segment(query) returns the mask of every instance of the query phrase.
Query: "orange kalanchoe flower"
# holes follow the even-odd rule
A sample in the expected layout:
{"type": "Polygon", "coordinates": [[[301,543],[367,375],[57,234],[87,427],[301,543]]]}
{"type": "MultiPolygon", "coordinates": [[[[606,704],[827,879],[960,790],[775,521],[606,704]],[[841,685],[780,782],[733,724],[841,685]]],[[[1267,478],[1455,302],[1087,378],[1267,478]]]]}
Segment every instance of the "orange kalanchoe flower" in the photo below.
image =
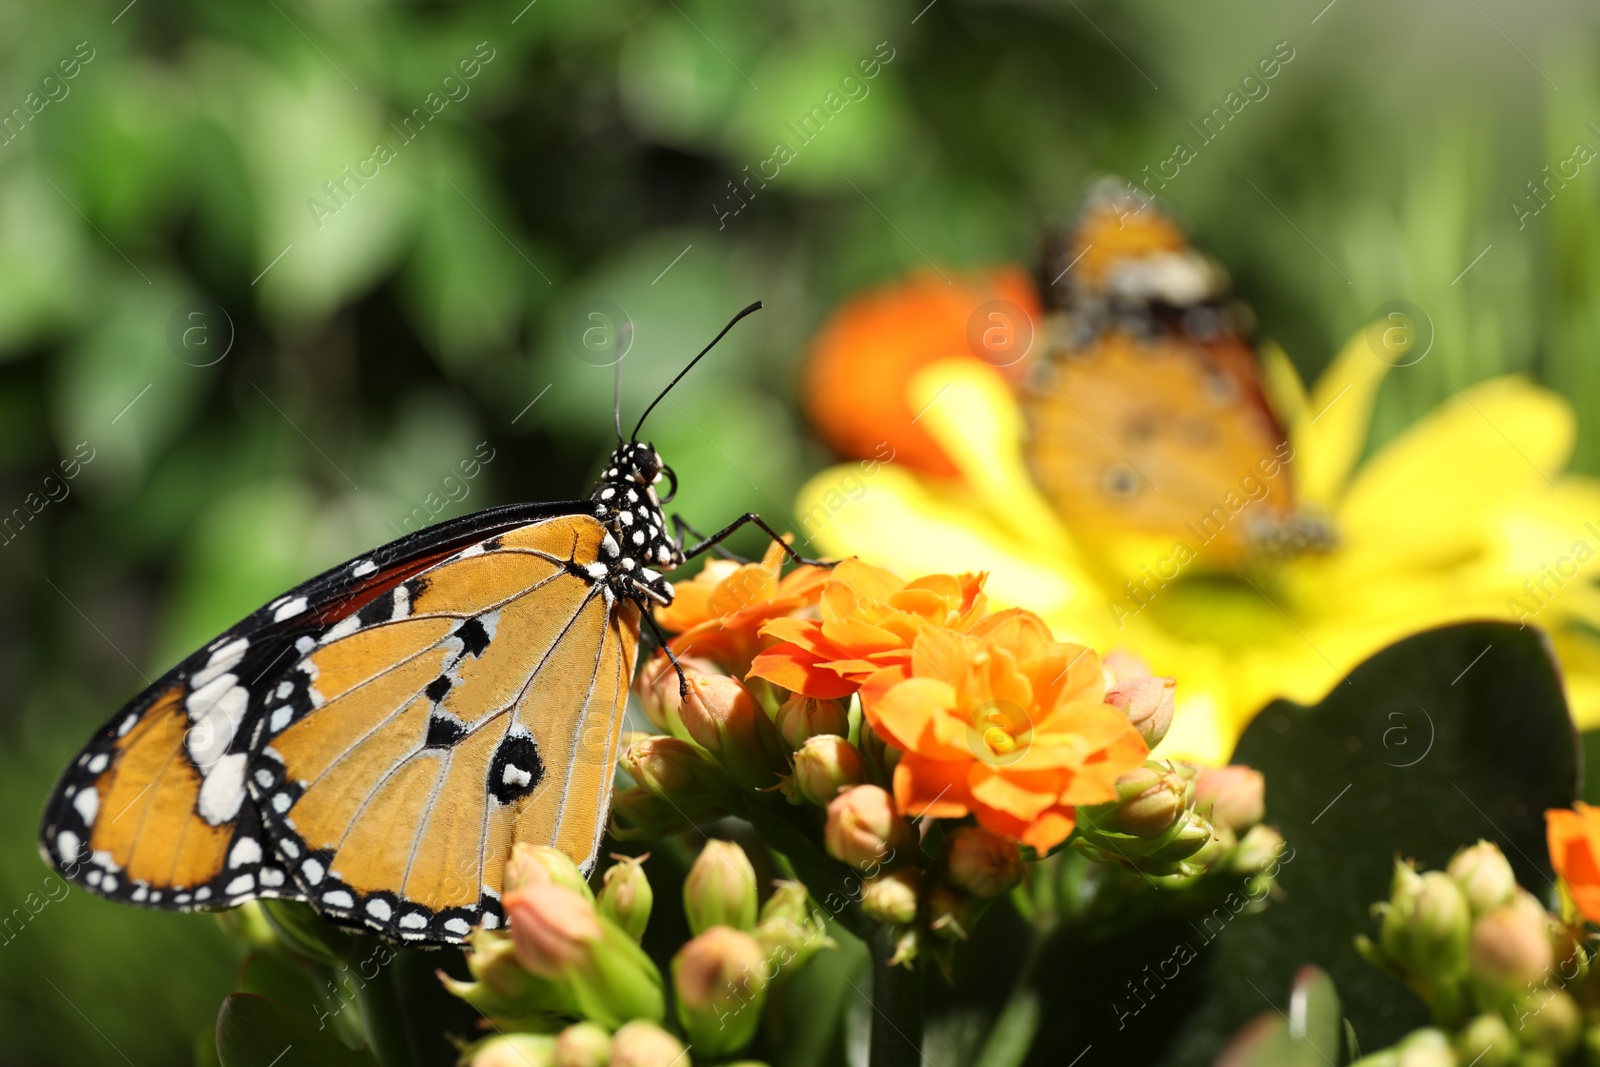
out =
{"type": "Polygon", "coordinates": [[[820,619],[777,618],[763,626],[762,635],[782,641],[755,658],[750,673],[794,692],[822,698],[836,698],[853,694],[867,678],[884,669],[909,665],[913,643],[920,633],[935,626],[966,630],[985,616],[984,574],[930,575],[907,582],[888,571],[851,558],[839,564],[828,577],[820,596],[820,619]]]}
{"type": "Polygon", "coordinates": [[[745,676],[754,658],[777,639],[761,637],[761,628],[771,620],[802,612],[816,604],[828,575],[828,570],[804,565],[780,577],[785,554],[780,546],[774,543],[759,562],[742,565],[732,560],[710,559],[693,579],[676,583],[674,603],[656,610],[655,620],[666,630],[677,635],[670,643],[675,654],[712,660],[737,677],[745,676]]]}
{"type": "MultiPolygon", "coordinates": [[[[1009,266],[982,277],[949,279],[932,271],[854,297],[835,312],[817,337],[806,366],[802,389],[805,409],[822,438],[841,455],[850,458],[884,457],[884,446],[899,464],[934,475],[955,476],[958,470],[925,428],[916,424],[917,414],[906,400],[908,383],[925,364],[954,357],[982,358],[1013,378],[1024,370],[1023,349],[1014,354],[982,348],[982,328],[990,324],[989,311],[997,311],[1029,337],[1040,313],[1033,283],[1025,271],[1009,266]]],[[[1028,338],[1018,336],[1014,343],[1024,345],[1028,338]]]]}
{"type": "Polygon", "coordinates": [[[1546,812],[1547,840],[1552,866],[1566,884],[1573,901],[1584,916],[1592,922],[1600,923],[1600,809],[1580,802],[1575,805],[1575,810],[1553,809],[1546,812]]]}
{"type": "Polygon", "coordinates": [[[1075,827],[1075,805],[1102,803],[1115,799],[1114,780],[1145,762],[1148,746],[1122,712],[1104,702],[1104,674],[1098,657],[1085,647],[1056,641],[1044,621],[1029,611],[1011,610],[983,619],[966,633],[930,628],[916,636],[908,665],[878,673],[861,690],[863,712],[880,736],[905,752],[895,768],[893,784],[898,808],[908,816],[974,817],[985,829],[1043,852],[1065,841],[1075,827]]]}

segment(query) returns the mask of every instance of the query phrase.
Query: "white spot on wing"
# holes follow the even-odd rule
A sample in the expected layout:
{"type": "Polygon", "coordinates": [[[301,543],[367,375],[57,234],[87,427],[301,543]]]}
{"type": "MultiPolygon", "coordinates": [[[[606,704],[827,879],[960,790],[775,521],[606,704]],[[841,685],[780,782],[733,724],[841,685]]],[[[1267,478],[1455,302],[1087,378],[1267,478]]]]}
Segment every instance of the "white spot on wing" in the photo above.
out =
{"type": "Polygon", "coordinates": [[[81,841],[77,834],[71,831],[63,831],[58,834],[57,841],[57,854],[62,863],[67,864],[75,862],[78,857],[81,841]]]}
{"type": "Polygon", "coordinates": [[[303,613],[307,607],[307,600],[304,596],[294,598],[277,609],[274,614],[274,621],[283,621],[303,613]]]}
{"type": "Polygon", "coordinates": [[[353,564],[351,570],[352,575],[356,577],[363,577],[375,573],[378,569],[377,564],[370,560],[362,560],[353,564]]]}
{"type": "Polygon", "coordinates": [[[86,826],[92,826],[98,812],[99,797],[97,789],[90,787],[82,790],[73,798],[73,806],[82,818],[86,826]]]}
{"type": "Polygon", "coordinates": [[[343,890],[333,890],[323,894],[321,899],[326,904],[335,907],[348,909],[354,907],[354,901],[351,895],[343,890]]]}
{"type": "Polygon", "coordinates": [[[259,863],[262,858],[262,851],[258,842],[252,837],[244,836],[237,841],[229,854],[228,865],[232,867],[239,867],[259,863]]]}
{"type": "Polygon", "coordinates": [[[255,880],[252,874],[247,873],[240,875],[229,882],[224,889],[225,895],[232,896],[249,892],[254,888],[255,880]]]}
{"type": "Polygon", "coordinates": [[[235,819],[246,795],[244,779],[247,757],[245,753],[236,753],[219,758],[206,775],[199,794],[197,808],[202,817],[213,827],[235,819]]]}
{"type": "Polygon", "coordinates": [[[366,909],[369,915],[381,922],[387,922],[392,914],[392,909],[387,901],[380,899],[373,899],[368,901],[366,909]]]}
{"type": "Polygon", "coordinates": [[[91,774],[99,774],[105,769],[109,762],[109,757],[104,752],[96,755],[88,762],[87,767],[91,774]]]}

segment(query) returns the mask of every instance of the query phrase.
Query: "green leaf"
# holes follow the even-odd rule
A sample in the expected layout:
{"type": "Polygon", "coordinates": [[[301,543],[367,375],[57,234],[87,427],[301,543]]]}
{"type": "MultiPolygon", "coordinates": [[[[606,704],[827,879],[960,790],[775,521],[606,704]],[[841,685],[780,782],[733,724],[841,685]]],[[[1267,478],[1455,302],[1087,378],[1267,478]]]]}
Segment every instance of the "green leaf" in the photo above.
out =
{"type": "Polygon", "coordinates": [[[220,1067],[374,1067],[376,1062],[366,1050],[351,1050],[299,1011],[271,998],[250,994],[235,994],[225,1000],[217,1020],[216,1041],[220,1067]]]}
{"type": "Polygon", "coordinates": [[[1579,754],[1556,666],[1541,635],[1510,624],[1455,625],[1415,636],[1384,650],[1359,667],[1315,709],[1277,702],[1258,716],[1241,739],[1233,760],[1255,767],[1266,775],[1268,820],[1283,832],[1289,848],[1278,876],[1283,896],[1259,916],[1202,918],[1196,928],[1208,943],[1211,997],[1187,1022],[1170,1064],[1208,1064],[1220,1038],[1265,1007],[1270,991],[1284,988],[1297,968],[1310,962],[1324,968],[1336,983],[1355,1033],[1364,1047],[1383,1048],[1429,1020],[1419,999],[1359,958],[1352,938],[1372,928],[1368,907],[1386,895],[1395,856],[1414,857],[1423,867],[1441,868],[1457,848],[1483,837],[1501,845],[1524,886],[1543,895],[1551,885],[1542,824],[1545,809],[1570,805],[1578,791],[1579,754]]]}

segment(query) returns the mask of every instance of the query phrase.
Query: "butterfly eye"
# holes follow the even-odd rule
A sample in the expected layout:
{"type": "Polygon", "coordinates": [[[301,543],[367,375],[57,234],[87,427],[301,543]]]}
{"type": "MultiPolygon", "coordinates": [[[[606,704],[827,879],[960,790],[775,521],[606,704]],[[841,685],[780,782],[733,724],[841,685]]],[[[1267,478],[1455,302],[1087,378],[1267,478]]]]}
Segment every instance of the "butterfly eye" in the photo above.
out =
{"type": "Polygon", "coordinates": [[[1136,473],[1128,467],[1120,465],[1114,465],[1107,468],[1102,478],[1102,486],[1109,495],[1119,499],[1131,498],[1139,489],[1139,479],[1136,473]]]}
{"type": "Polygon", "coordinates": [[[676,495],[678,490],[678,485],[675,473],[670,466],[663,465],[660,472],[667,478],[670,484],[670,491],[666,494],[659,497],[660,502],[663,504],[670,503],[676,495]]]}

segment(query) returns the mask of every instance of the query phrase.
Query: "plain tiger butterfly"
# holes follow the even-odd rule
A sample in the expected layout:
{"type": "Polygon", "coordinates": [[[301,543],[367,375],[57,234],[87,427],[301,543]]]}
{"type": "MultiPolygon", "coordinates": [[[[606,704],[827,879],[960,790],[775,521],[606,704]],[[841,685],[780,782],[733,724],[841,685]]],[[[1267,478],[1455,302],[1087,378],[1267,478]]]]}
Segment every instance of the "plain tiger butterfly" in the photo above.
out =
{"type": "Polygon", "coordinates": [[[1193,248],[1181,226],[1126,184],[1107,179],[1096,185],[1072,230],[1046,239],[1038,283],[1045,314],[1045,348],[1021,394],[1029,431],[1025,454],[1034,481],[1074,533],[1090,540],[1112,540],[1130,531],[1204,543],[1208,562],[1229,567],[1260,558],[1327,550],[1336,538],[1330,519],[1296,501],[1290,464],[1294,454],[1264,391],[1247,308],[1230,298],[1228,276],[1219,263],[1193,248]],[[1239,487],[1261,484],[1271,492],[1248,498],[1239,487]],[[1233,522],[1233,501],[1244,504],[1233,522]]]}
{"type": "Polygon", "coordinates": [[[675,594],[664,574],[713,547],[748,522],[784,543],[754,512],[686,548],[681,534],[694,530],[662,509],[676,491],[676,476],[637,434],[653,407],[756,303],[740,312],[655,398],[626,442],[617,415],[617,448],[588,500],[502,506],[428,527],[331,569],[274,599],[177,665],[112,717],[71,762],[47,802],[42,822],[41,851],[67,878],[106,898],[179,911],[227,907],[262,896],[304,901],[332,921],[411,942],[460,943],[476,927],[501,925],[499,893],[504,862],[515,842],[555,845],[588,871],[600,847],[642,622],[675,594]]]}

